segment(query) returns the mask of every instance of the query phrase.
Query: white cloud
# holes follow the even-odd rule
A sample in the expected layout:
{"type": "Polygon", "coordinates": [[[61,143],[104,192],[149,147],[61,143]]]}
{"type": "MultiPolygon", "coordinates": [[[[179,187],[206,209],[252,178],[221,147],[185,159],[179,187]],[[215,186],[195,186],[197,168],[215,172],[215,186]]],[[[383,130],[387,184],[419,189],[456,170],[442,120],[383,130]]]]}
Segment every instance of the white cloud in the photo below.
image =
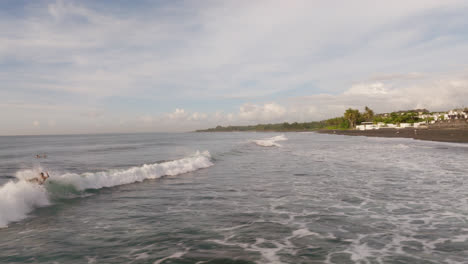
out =
{"type": "Polygon", "coordinates": [[[188,112],[184,109],[180,108],[176,108],[175,111],[166,115],[169,120],[174,121],[180,122],[181,121],[185,122],[192,121],[194,122],[206,120],[208,116],[208,115],[204,113],[194,112],[192,113],[188,112]]]}
{"type": "Polygon", "coordinates": [[[317,121],[342,115],[348,107],[363,110],[365,106],[369,106],[378,113],[421,108],[425,108],[434,111],[443,111],[455,108],[468,106],[468,71],[462,71],[457,74],[439,74],[429,75],[424,78],[420,75],[410,78],[404,74],[387,74],[386,81],[377,82],[373,81],[369,82],[364,81],[358,84],[352,85],[347,91],[335,95],[331,94],[322,94],[293,98],[279,102],[273,102],[262,104],[256,104],[248,103],[241,106],[238,112],[228,113],[215,113],[216,124],[208,123],[203,123],[199,125],[229,125],[238,124],[242,125],[249,124],[283,122],[300,122],[317,121]],[[230,119],[226,118],[229,114],[230,119]]]}
{"type": "MultiPolygon", "coordinates": [[[[134,94],[138,87],[150,87],[154,93],[163,92],[168,83],[177,88],[179,95],[223,97],[238,96],[262,96],[285,90],[313,79],[320,79],[324,85],[344,84],[336,78],[337,72],[344,71],[356,75],[368,74],[396,63],[414,66],[412,60],[426,68],[430,64],[418,62],[421,53],[426,59],[438,60],[440,50],[446,57],[460,61],[459,54],[467,49],[466,45],[457,48],[453,43],[461,40],[447,38],[434,46],[416,47],[412,44],[425,37],[433,20],[427,15],[428,23],[412,23],[413,27],[402,28],[402,24],[438,9],[450,12],[467,6],[463,1],[413,1],[409,3],[379,3],[379,8],[372,8],[372,12],[367,12],[373,1],[360,1],[344,4],[339,10],[333,3],[310,1],[243,2],[234,1],[212,2],[199,5],[186,5],[183,13],[177,9],[159,10],[149,6],[145,8],[150,12],[162,13],[166,16],[123,16],[90,8],[80,2],[58,1],[32,10],[28,19],[8,21],[0,19],[0,27],[4,33],[0,43],[5,43],[5,48],[0,49],[0,58],[13,57],[26,62],[47,66],[59,63],[68,66],[57,69],[44,69],[34,72],[26,85],[37,87],[40,78],[49,75],[47,89],[101,96],[134,94]],[[255,90],[242,84],[249,80],[255,80],[255,90]],[[369,44],[363,43],[364,38],[369,44]]],[[[463,26],[465,22],[456,16],[447,16],[443,23],[452,27],[463,26]]]]}
{"type": "Polygon", "coordinates": [[[402,80],[416,80],[420,79],[427,78],[427,75],[423,73],[413,72],[409,73],[403,73],[383,74],[377,74],[368,79],[370,80],[368,81],[378,81],[376,82],[383,81],[402,80]]]}
{"type": "Polygon", "coordinates": [[[81,113],[81,116],[90,118],[95,119],[103,116],[104,115],[104,111],[99,109],[92,109],[81,113]]]}
{"type": "Polygon", "coordinates": [[[204,113],[200,113],[196,112],[190,115],[189,120],[194,121],[202,121],[207,119],[208,117],[208,115],[204,113]]]}
{"type": "Polygon", "coordinates": [[[176,108],[174,112],[170,114],[168,114],[169,119],[177,120],[186,119],[188,115],[185,111],[186,110],[182,109],[176,108]]]}
{"type": "MultiPolygon", "coordinates": [[[[42,127],[39,122],[41,115],[37,115],[38,119],[34,119],[33,126],[39,131],[56,131],[58,124],[67,124],[71,127],[63,132],[71,133],[80,129],[84,132],[101,132],[174,131],[189,131],[221,125],[244,125],[262,123],[297,122],[316,121],[342,115],[345,110],[350,107],[363,110],[364,106],[370,106],[376,113],[419,108],[426,108],[433,111],[447,110],[468,105],[468,70],[462,70],[455,74],[436,74],[415,78],[381,78],[381,81],[375,81],[372,77],[350,86],[348,90],[337,94],[328,93],[290,98],[262,103],[245,103],[239,106],[237,111],[229,112],[221,111],[207,112],[191,111],[181,108],[176,108],[173,112],[157,114],[142,114],[136,118],[131,115],[125,116],[108,114],[100,116],[99,123],[92,122],[95,113],[101,113],[96,109],[90,109],[85,119],[78,123],[70,121],[70,116],[80,116],[84,113],[79,109],[69,108],[57,122],[49,118],[49,126],[42,127]],[[93,129],[88,129],[92,125],[93,129]]],[[[9,109],[16,108],[23,109],[25,113],[33,113],[44,112],[51,113],[56,112],[57,107],[37,105],[30,106],[22,104],[4,104],[0,108],[9,109]]],[[[397,76],[401,74],[385,74],[385,76],[397,76]]]]}
{"type": "Polygon", "coordinates": [[[385,88],[383,83],[381,82],[375,82],[373,83],[361,83],[353,85],[350,89],[344,92],[345,95],[362,95],[366,96],[377,95],[384,95],[388,93],[387,89],[385,88]]]}
{"type": "Polygon", "coordinates": [[[361,107],[367,104],[382,112],[422,105],[435,110],[466,104],[466,76],[457,76],[457,69],[467,66],[468,40],[466,36],[468,2],[461,0],[447,0],[383,1],[378,3],[368,0],[342,2],[338,8],[335,2],[317,1],[263,1],[181,2],[145,6],[133,13],[130,9],[117,12],[110,7],[100,9],[92,4],[72,0],[50,1],[33,3],[25,7],[23,16],[0,16],[0,63],[6,66],[0,74],[2,102],[0,108],[7,111],[11,117],[0,114],[7,123],[6,133],[26,133],[31,126],[29,121],[20,122],[18,117],[27,116],[24,120],[57,120],[56,131],[87,131],[88,125],[95,127],[91,117],[98,117],[102,128],[111,131],[124,120],[125,129],[144,123],[144,129],[168,129],[189,130],[194,126],[215,123],[298,121],[316,120],[339,114],[346,107],[361,107]],[[193,108],[202,101],[206,112],[193,108]],[[220,110],[220,99],[230,103],[220,110]],[[84,114],[82,109],[100,109],[84,114]],[[226,112],[238,106],[240,111],[226,112]],[[161,122],[166,122],[164,127],[156,125],[161,122]],[[78,119],[70,122],[70,115],[78,119]],[[298,98],[287,99],[292,94],[298,98]],[[297,95],[290,91],[300,90],[297,95]],[[170,113],[177,104],[178,109],[170,113]]]}
{"type": "Polygon", "coordinates": [[[247,103],[241,106],[238,115],[239,120],[252,121],[271,121],[280,120],[284,117],[286,113],[286,109],[282,106],[278,104],[274,103],[267,103],[262,105],[250,104],[247,103]]]}
{"type": "MultiPolygon", "coordinates": [[[[149,125],[153,124],[153,123],[155,119],[153,116],[147,115],[143,115],[138,118],[139,121],[145,125],[149,125]]],[[[124,121],[123,123],[121,119],[120,122],[122,124],[124,124],[124,121]]]]}
{"type": "Polygon", "coordinates": [[[366,105],[372,108],[378,112],[387,112],[419,108],[426,108],[433,111],[440,111],[447,110],[468,105],[468,71],[462,71],[456,74],[437,74],[429,75],[425,78],[408,79],[395,81],[392,77],[385,82],[364,82],[352,86],[346,91],[340,94],[335,95],[325,94],[302,97],[293,99],[294,105],[301,105],[314,104],[318,110],[316,117],[317,119],[330,117],[332,114],[339,115],[348,107],[358,108],[362,109],[366,105]]]}

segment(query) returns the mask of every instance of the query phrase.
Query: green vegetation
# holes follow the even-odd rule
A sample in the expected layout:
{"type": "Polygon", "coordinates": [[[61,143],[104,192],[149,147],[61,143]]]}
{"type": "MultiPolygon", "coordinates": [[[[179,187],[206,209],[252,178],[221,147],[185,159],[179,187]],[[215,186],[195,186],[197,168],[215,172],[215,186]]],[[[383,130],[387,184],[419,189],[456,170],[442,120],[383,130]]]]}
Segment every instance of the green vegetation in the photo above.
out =
{"type": "Polygon", "coordinates": [[[386,116],[382,115],[376,116],[373,121],[374,123],[381,122],[388,124],[389,123],[397,124],[400,123],[412,123],[424,121],[422,119],[418,118],[418,113],[414,112],[403,112],[405,113],[392,112],[386,116]]]}
{"type": "Polygon", "coordinates": [[[349,122],[349,127],[354,128],[358,122],[362,121],[362,116],[358,109],[352,109],[350,108],[346,110],[344,114],[344,118],[349,122]]]}
{"type": "Polygon", "coordinates": [[[325,124],[325,129],[338,129],[342,130],[349,129],[350,124],[348,120],[343,117],[337,117],[335,118],[334,118],[323,121],[325,124]]]}
{"type": "Polygon", "coordinates": [[[374,116],[374,112],[370,108],[366,106],[365,109],[364,113],[359,112],[359,110],[350,108],[346,110],[343,116],[343,117],[336,118],[327,120],[325,121],[333,120],[337,120],[339,123],[334,126],[332,126],[332,129],[345,129],[354,128],[359,124],[364,121],[369,122],[373,122],[374,116]]]}
{"type": "Polygon", "coordinates": [[[430,121],[434,118],[429,118],[424,120],[419,118],[417,111],[407,111],[393,112],[389,114],[374,114],[373,110],[366,106],[364,112],[362,113],[357,109],[353,109],[351,108],[347,109],[342,117],[337,117],[321,121],[308,122],[302,123],[287,123],[287,122],[275,124],[262,124],[246,126],[216,126],[218,127],[202,130],[197,130],[197,132],[221,132],[244,131],[309,131],[321,129],[338,129],[342,130],[355,128],[359,124],[363,122],[371,122],[375,123],[382,122],[387,124],[412,123],[424,121],[430,121]]]}
{"type": "Polygon", "coordinates": [[[365,109],[365,111],[363,115],[362,113],[362,118],[366,121],[373,121],[374,117],[374,111],[370,109],[370,108],[366,106],[365,109]]]}
{"type": "Polygon", "coordinates": [[[308,131],[320,129],[326,127],[323,121],[319,122],[314,122],[296,123],[298,122],[290,123],[286,122],[277,124],[262,124],[247,126],[225,126],[227,127],[220,126],[215,127],[217,128],[212,128],[204,130],[197,130],[197,132],[221,132],[244,131],[308,131]]]}

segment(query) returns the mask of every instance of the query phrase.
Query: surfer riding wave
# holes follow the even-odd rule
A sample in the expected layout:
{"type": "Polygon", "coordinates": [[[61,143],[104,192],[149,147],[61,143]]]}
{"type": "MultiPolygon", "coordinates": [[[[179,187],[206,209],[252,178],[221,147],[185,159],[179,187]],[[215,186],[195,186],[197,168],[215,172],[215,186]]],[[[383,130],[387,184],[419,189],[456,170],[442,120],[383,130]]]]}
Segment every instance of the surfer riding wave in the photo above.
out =
{"type": "Polygon", "coordinates": [[[44,184],[46,180],[50,177],[48,172],[41,172],[39,176],[39,177],[32,178],[27,180],[29,182],[36,183],[40,185],[44,184]]]}

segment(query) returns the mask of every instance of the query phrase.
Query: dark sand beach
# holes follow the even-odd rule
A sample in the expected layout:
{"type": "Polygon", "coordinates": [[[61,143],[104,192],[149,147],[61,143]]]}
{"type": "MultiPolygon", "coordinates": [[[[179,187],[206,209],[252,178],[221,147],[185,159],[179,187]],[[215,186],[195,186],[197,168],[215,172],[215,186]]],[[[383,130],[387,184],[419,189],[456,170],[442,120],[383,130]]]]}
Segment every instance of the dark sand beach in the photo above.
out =
{"type": "Polygon", "coordinates": [[[357,136],[380,137],[392,137],[411,138],[421,140],[437,141],[446,142],[468,143],[468,128],[464,127],[462,128],[422,128],[418,129],[410,128],[399,129],[387,128],[375,130],[367,130],[363,131],[359,130],[321,130],[317,131],[318,133],[342,135],[357,136]]]}

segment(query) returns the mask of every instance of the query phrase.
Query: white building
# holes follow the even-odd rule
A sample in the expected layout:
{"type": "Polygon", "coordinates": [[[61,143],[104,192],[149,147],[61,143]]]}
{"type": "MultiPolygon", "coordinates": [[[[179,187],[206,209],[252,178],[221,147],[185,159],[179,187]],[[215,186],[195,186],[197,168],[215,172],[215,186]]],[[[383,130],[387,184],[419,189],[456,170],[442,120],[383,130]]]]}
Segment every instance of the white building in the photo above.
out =
{"type": "Polygon", "coordinates": [[[426,122],[410,123],[391,124],[386,124],[382,122],[376,123],[378,124],[374,124],[371,122],[362,122],[361,125],[357,125],[356,128],[358,130],[375,130],[383,128],[398,128],[396,129],[403,128],[418,128],[422,126],[426,125],[426,122]]]}
{"type": "Polygon", "coordinates": [[[372,122],[362,122],[361,125],[357,125],[356,128],[356,129],[361,130],[370,130],[379,129],[380,127],[372,122]]]}
{"type": "Polygon", "coordinates": [[[448,120],[449,119],[468,119],[468,111],[466,111],[462,109],[455,109],[450,111],[444,115],[444,119],[448,120]]]}

